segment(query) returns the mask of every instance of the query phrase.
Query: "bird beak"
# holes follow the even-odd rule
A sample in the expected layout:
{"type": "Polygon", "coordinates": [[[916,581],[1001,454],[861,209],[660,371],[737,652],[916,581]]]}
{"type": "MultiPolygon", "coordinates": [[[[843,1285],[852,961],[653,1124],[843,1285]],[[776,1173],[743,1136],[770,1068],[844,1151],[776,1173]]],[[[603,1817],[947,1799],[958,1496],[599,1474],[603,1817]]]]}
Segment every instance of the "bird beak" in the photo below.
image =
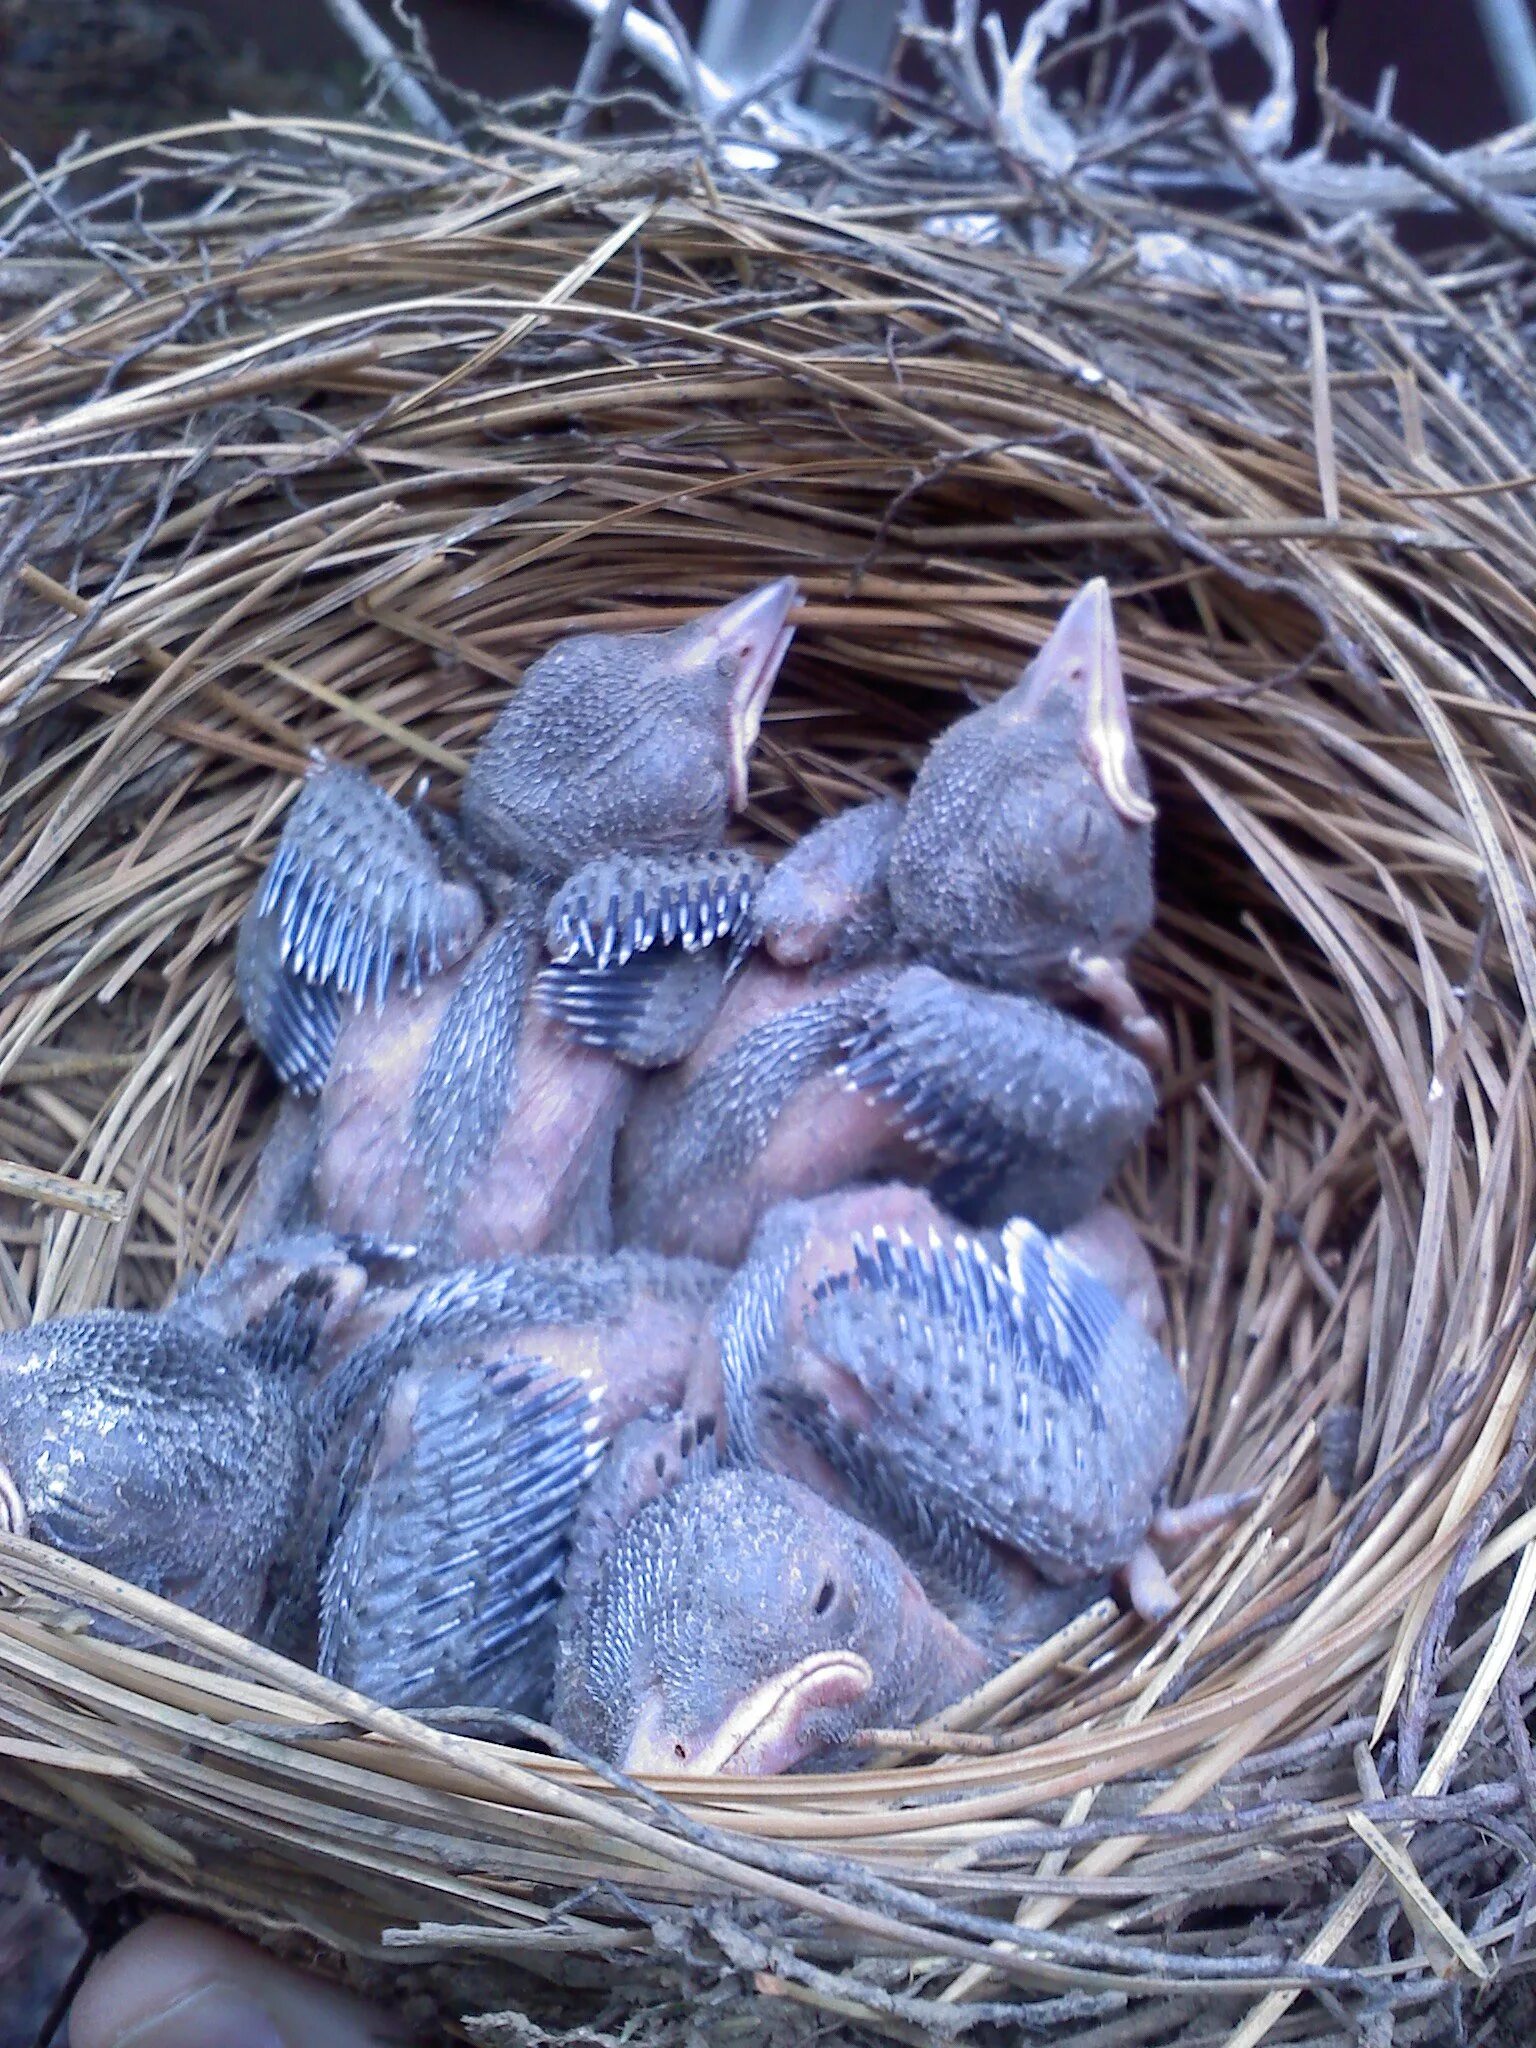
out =
{"type": "Polygon", "coordinates": [[[672,1774],[754,1776],[774,1775],[793,1768],[807,1753],[806,1719],[816,1710],[854,1705],[872,1689],[875,1675],[865,1659],[850,1651],[818,1652],[758,1685],[730,1710],[718,1726],[687,1739],[666,1725],[665,1705],[653,1695],[643,1707],[620,1767],[626,1774],[650,1776],[672,1774]]]}
{"type": "Polygon", "coordinates": [[[9,1471],[0,1464],[0,1532],[25,1537],[28,1532],[28,1516],[19,1490],[9,1471]]]}
{"type": "Polygon", "coordinates": [[[1021,711],[1029,716],[1059,687],[1065,686],[1077,700],[1083,744],[1095,775],[1112,807],[1128,825],[1151,825],[1157,810],[1139,785],[1141,779],[1131,767],[1137,756],[1108,586],[1104,578],[1095,578],[1073,598],[1050,638],[1021,680],[1021,711]]]}
{"type": "Polygon", "coordinates": [[[738,812],[746,804],[749,757],[758,735],[765,706],[794,633],[788,615],[801,596],[795,578],[785,577],[763,586],[721,608],[700,623],[701,646],[710,660],[725,654],[735,654],[739,664],[734,673],[727,707],[730,804],[738,812]]]}

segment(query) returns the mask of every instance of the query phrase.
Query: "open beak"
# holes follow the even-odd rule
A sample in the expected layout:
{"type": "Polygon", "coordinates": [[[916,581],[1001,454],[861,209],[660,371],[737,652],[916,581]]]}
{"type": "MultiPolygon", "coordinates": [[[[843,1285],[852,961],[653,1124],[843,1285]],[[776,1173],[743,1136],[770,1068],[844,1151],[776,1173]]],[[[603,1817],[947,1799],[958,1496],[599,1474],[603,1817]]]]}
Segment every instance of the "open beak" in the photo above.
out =
{"type": "Polygon", "coordinates": [[[1139,786],[1140,778],[1133,770],[1136,752],[1108,585],[1103,578],[1094,578],[1072,599],[1054,632],[1026,673],[1023,698],[1031,709],[1063,683],[1077,699],[1084,748],[1105,796],[1127,825],[1151,825],[1157,809],[1139,786]]]}
{"type": "Polygon", "coordinates": [[[809,1753],[804,1724],[817,1709],[853,1705],[873,1688],[873,1671],[865,1659],[847,1650],[815,1653],[756,1687],[734,1706],[716,1728],[688,1739],[667,1725],[664,1704],[653,1695],[642,1709],[620,1767],[628,1774],[652,1776],[669,1774],[759,1776],[779,1774],[792,1768],[809,1753]]]}
{"type": "Polygon", "coordinates": [[[733,653],[738,659],[728,702],[729,793],[732,810],[741,810],[746,804],[749,756],[757,738],[767,700],[794,634],[788,615],[801,596],[795,578],[785,577],[763,586],[726,605],[702,623],[705,644],[714,654],[733,653]]]}

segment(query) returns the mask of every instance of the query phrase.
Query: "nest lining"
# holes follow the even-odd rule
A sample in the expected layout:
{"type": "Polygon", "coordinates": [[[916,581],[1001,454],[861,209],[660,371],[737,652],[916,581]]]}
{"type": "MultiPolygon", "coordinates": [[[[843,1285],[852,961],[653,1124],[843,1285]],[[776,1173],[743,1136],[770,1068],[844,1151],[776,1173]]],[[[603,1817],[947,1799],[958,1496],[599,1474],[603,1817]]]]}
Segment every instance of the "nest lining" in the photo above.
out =
{"type": "Polygon", "coordinates": [[[663,2012],[680,1985],[744,1983],[903,2039],[972,2021],[1092,2029],[1133,2001],[1139,2041],[1223,2017],[1238,2042],[1305,2037],[1323,1997],[1439,2025],[1442,1974],[1474,1986],[1515,1939],[1518,1845],[1536,1819],[1521,1708],[1536,1582],[1536,1531],[1520,1497],[1533,1422],[1527,1248],[1533,1235],[1530,576],[1536,526],[1509,404],[1460,330],[1489,314],[1475,272],[1393,275],[1237,237],[1251,292],[1151,276],[1085,281],[1010,247],[957,248],[893,206],[837,214],[695,173],[683,156],[612,163],[599,151],[484,159],[345,127],[182,138],[145,158],[232,205],[98,252],[60,296],[0,333],[0,466],[13,586],[0,696],[9,767],[0,805],[0,1278],[9,1317],[159,1301],[229,1242],[272,1100],[232,995],[233,930],[313,747],[447,796],[525,661],[569,630],[675,621],[771,575],[794,573],[807,603],[759,748],[745,835],[767,846],[908,775],[924,742],[965,704],[1009,682],[1086,575],[1109,575],[1159,815],[1159,921],[1138,973],[1178,1048],[1159,1129],[1121,1187],[1163,1270],[1194,1413],[1175,1494],[1260,1484],[1259,1506],[1179,1572],[1183,1609],[1161,1632],[1100,1608],[923,1734],[883,1731],[859,1774],[633,1792],[585,1769],[386,1712],[52,1552],[0,1542],[0,1734],[8,1802],[59,1859],[328,1952],[442,1966],[440,2004],[455,2015],[601,1980],[663,2012]],[[113,1646],[78,1628],[78,1615],[153,1620],[197,1668],[113,1646]]]}

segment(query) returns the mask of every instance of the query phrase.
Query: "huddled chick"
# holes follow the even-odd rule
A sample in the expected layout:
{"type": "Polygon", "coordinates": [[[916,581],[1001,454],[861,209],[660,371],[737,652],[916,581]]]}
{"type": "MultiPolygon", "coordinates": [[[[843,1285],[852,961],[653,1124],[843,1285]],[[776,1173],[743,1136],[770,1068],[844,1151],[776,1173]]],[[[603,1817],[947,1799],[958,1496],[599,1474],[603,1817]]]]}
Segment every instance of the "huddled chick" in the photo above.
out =
{"type": "Polygon", "coordinates": [[[1157,1547],[1231,1515],[1233,1496],[1169,1511],[1163,1496],[1188,1420],[1151,1260],[1104,1190],[1153,1117],[1165,1044],[1126,967],[1152,919],[1152,800],[1133,734],[1106,585],[1088,584],[1011,691],[957,721],[932,747],[909,793],[851,810],[814,829],[769,872],[725,841],[799,593],[783,578],[673,630],[570,637],[537,660],[473,757],[456,819],[395,801],[353,768],[322,763],[302,787],[240,929],[236,978],[249,1027],[287,1089],[235,1253],[158,1315],[98,1313],[0,1337],[0,1517],[397,1704],[547,1714],[570,1741],[628,1770],[755,1773],[856,1761],[859,1730],[921,1723],[1111,1586],[1150,1619],[1177,1602],[1157,1547]]]}

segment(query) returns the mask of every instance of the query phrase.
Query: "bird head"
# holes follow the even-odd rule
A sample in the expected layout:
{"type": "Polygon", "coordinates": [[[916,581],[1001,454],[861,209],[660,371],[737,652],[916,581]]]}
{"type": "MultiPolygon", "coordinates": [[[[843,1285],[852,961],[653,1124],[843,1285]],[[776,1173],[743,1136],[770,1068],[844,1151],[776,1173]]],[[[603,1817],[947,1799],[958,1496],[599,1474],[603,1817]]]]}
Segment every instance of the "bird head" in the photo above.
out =
{"type": "Polygon", "coordinates": [[[1122,955],[1144,933],[1152,917],[1151,837],[1155,811],[1133,733],[1107,585],[1097,578],[1074,597],[1045,646],[1003,697],[960,720],[935,743],[914,784],[892,857],[889,885],[899,933],[913,950],[938,965],[994,986],[1034,988],[1062,974],[1075,950],[1122,955]]]}
{"type": "Polygon", "coordinates": [[[800,1485],[771,1473],[730,1469],[676,1487],[636,1513],[604,1559],[556,1692],[555,1723],[628,1772],[646,1774],[769,1775],[829,1756],[862,1727],[925,1714],[972,1683],[976,1653],[929,1604],[911,1573],[882,1538],[800,1485]]]}
{"type": "Polygon", "coordinates": [[[680,627],[662,631],[587,634],[564,639],[533,663],[470,762],[461,809],[468,833],[489,857],[546,875],[565,875],[592,857],[615,850],[695,850],[719,841],[730,813],[746,803],[748,763],[769,695],[793,634],[788,616],[800,593],[793,578],[780,578],[680,627]]]}

